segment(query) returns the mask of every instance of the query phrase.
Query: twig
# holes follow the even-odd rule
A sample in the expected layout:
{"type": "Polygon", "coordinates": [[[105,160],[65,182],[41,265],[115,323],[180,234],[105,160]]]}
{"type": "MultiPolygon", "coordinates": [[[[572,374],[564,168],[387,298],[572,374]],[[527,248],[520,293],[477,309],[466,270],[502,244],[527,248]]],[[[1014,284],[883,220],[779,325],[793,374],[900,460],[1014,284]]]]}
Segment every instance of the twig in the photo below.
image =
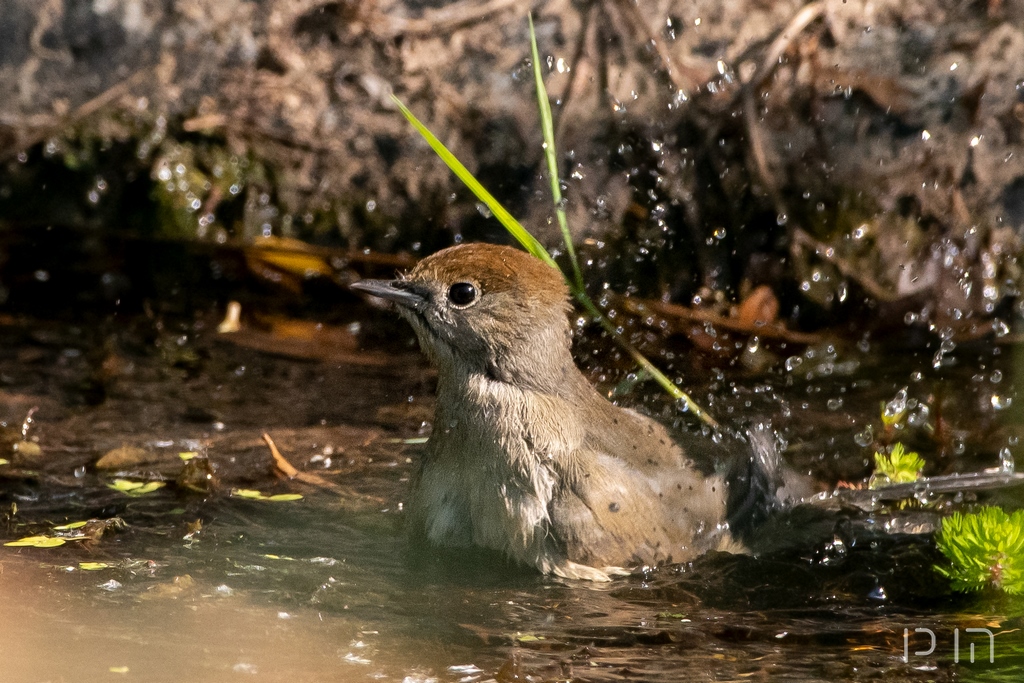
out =
{"type": "Polygon", "coordinates": [[[279,474],[288,478],[297,480],[305,484],[329,491],[350,500],[359,500],[365,502],[381,503],[383,499],[373,496],[358,493],[347,487],[339,485],[316,474],[299,471],[283,457],[268,433],[263,433],[262,437],[269,449],[274,460],[275,470],[279,474]]]}
{"type": "Polygon", "coordinates": [[[381,30],[373,31],[380,36],[391,36],[415,34],[435,34],[441,31],[457,28],[463,25],[478,22],[493,14],[520,6],[519,0],[491,0],[482,4],[475,0],[464,0],[441,9],[425,11],[420,18],[410,19],[399,17],[387,17],[381,19],[381,30]]]}
{"type": "Polygon", "coordinates": [[[820,0],[804,6],[775,38],[766,51],[758,68],[748,81],[741,87],[736,96],[740,98],[749,141],[749,147],[754,167],[772,201],[777,214],[788,213],[768,164],[761,127],[757,123],[756,101],[758,92],[764,83],[778,67],[780,59],[793,42],[806,28],[824,13],[824,4],[820,0]]]}
{"type": "Polygon", "coordinates": [[[570,100],[579,72],[579,65],[582,60],[593,13],[593,5],[588,4],[581,18],[581,28],[569,64],[569,71],[567,80],[560,99],[560,105],[557,115],[554,115],[555,127],[558,133],[557,138],[562,139],[562,132],[561,123],[563,118],[561,114],[566,108],[570,100]]]}
{"type": "Polygon", "coordinates": [[[274,464],[277,471],[290,479],[297,477],[301,473],[288,462],[281,454],[273,440],[268,433],[263,433],[262,438],[268,447],[274,460],[274,464]]]}
{"type": "Polygon", "coordinates": [[[815,254],[835,266],[843,276],[851,279],[868,292],[869,295],[879,301],[886,302],[897,301],[899,297],[891,293],[882,285],[876,282],[855,265],[844,258],[835,254],[835,250],[817,240],[800,228],[792,230],[792,249],[807,248],[814,250],[815,254]]]}
{"type": "Polygon", "coordinates": [[[6,149],[0,149],[0,161],[4,160],[9,156],[35,144],[60,131],[90,116],[123,95],[131,88],[141,82],[144,76],[148,76],[152,70],[148,67],[136,72],[127,79],[116,84],[87,101],[65,116],[49,118],[42,122],[38,129],[25,138],[16,139],[15,143],[6,149]]]}
{"type": "Polygon", "coordinates": [[[768,79],[778,66],[781,56],[785,53],[796,38],[812,23],[824,14],[824,3],[819,0],[806,5],[792,18],[788,24],[771,43],[758,68],[745,86],[756,90],[768,79]]]}
{"type": "Polygon", "coordinates": [[[761,128],[757,120],[757,110],[753,93],[750,89],[744,88],[742,92],[744,121],[746,126],[749,143],[748,147],[754,168],[772,201],[778,215],[787,214],[786,207],[770,169],[765,151],[765,143],[761,128]]]}
{"type": "Polygon", "coordinates": [[[698,89],[705,79],[704,74],[695,69],[679,64],[668,50],[664,42],[657,37],[651,30],[640,11],[639,6],[634,0],[618,0],[617,4],[626,16],[627,20],[633,24],[635,30],[648,40],[655,50],[663,68],[676,89],[684,93],[689,94],[698,89]]]}
{"type": "Polygon", "coordinates": [[[770,323],[753,328],[734,319],[706,311],[658,301],[637,299],[632,297],[616,297],[616,304],[625,310],[639,316],[645,316],[654,313],[681,321],[707,323],[715,327],[765,339],[776,339],[787,342],[801,344],[815,344],[824,338],[819,334],[792,331],[778,323],[770,323]]]}

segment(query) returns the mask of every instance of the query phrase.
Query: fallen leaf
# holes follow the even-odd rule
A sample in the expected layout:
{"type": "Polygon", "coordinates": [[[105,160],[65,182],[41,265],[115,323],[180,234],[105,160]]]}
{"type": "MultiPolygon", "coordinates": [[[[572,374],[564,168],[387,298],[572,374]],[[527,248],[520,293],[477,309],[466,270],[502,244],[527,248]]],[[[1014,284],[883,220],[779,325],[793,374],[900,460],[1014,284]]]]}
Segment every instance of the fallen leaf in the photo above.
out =
{"type": "Polygon", "coordinates": [[[766,285],[761,285],[754,289],[739,305],[736,317],[737,322],[750,332],[756,334],[759,328],[774,323],[778,317],[779,303],[771,289],[766,285]]]}
{"type": "Polygon", "coordinates": [[[64,545],[66,541],[64,539],[38,535],[27,537],[3,544],[9,547],[26,547],[49,548],[64,545]]]}
{"type": "Polygon", "coordinates": [[[259,491],[246,489],[233,489],[231,493],[232,497],[238,497],[253,500],[262,500],[274,502],[287,502],[300,500],[304,497],[300,494],[292,494],[288,493],[282,494],[276,494],[268,496],[259,491]]]}
{"type": "Polygon", "coordinates": [[[140,482],[122,479],[117,479],[112,483],[107,485],[108,487],[122,492],[128,495],[137,496],[148,494],[165,486],[165,482],[153,481],[155,482],[140,482]]]}
{"type": "Polygon", "coordinates": [[[79,569],[85,571],[95,571],[103,569],[110,567],[110,565],[106,563],[102,562],[79,562],[79,569]]]}
{"type": "Polygon", "coordinates": [[[129,446],[123,446],[111,450],[98,459],[95,465],[97,469],[106,470],[117,470],[129,468],[147,462],[152,461],[153,457],[148,451],[142,448],[129,446]]]}

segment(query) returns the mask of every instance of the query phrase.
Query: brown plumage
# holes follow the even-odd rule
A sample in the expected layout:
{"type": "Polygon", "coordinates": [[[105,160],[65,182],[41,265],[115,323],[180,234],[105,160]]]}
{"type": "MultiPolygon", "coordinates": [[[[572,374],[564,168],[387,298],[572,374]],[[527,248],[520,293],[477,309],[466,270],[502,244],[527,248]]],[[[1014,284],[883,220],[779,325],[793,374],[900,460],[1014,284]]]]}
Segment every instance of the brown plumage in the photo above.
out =
{"type": "Polygon", "coordinates": [[[476,545],[494,549],[544,572],[570,578],[605,580],[631,566],[690,559],[709,549],[733,545],[727,526],[724,482],[718,476],[704,477],[659,422],[614,405],[596,391],[576,367],[571,356],[568,291],[559,273],[538,259],[510,247],[471,243],[446,249],[423,260],[410,273],[395,281],[363,281],[353,287],[396,302],[400,314],[413,325],[421,346],[439,372],[438,393],[433,432],[410,498],[409,512],[413,525],[432,542],[444,546],[476,545]]]}

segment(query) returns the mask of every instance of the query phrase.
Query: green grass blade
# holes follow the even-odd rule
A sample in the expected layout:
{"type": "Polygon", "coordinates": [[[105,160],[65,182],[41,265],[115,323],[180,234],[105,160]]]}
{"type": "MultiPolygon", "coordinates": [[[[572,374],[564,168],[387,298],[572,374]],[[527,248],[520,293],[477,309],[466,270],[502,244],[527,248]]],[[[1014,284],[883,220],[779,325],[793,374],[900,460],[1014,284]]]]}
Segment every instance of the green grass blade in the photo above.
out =
{"type": "Polygon", "coordinates": [[[681,390],[640,351],[628,341],[611,320],[604,316],[585,292],[576,293],[576,298],[587,311],[606,331],[613,338],[617,344],[627,352],[633,360],[655,380],[664,391],[674,399],[685,404],[687,410],[716,431],[721,431],[721,427],[717,421],[686,394],[681,390]]]}
{"type": "Polygon", "coordinates": [[[390,97],[404,116],[426,141],[433,150],[452,171],[473,193],[479,200],[485,204],[494,216],[527,251],[557,269],[557,265],[543,245],[518,222],[476,179],[472,174],[394,94],[390,97]]]}
{"type": "MultiPolygon", "coordinates": [[[[411,124],[452,171],[490,210],[499,221],[527,251],[562,272],[542,244],[519,223],[475,178],[471,173],[396,96],[392,95],[392,100],[411,124]]],[[[684,403],[689,411],[715,430],[721,430],[718,423],[656,367],[618,331],[615,325],[597,308],[582,286],[582,279],[567,229],[563,232],[579,284],[568,281],[574,296],[584,308],[642,368],[648,372],[663,389],[673,398],[684,403]]],[[[549,170],[554,162],[554,143],[550,142],[549,170]]],[[[557,176],[552,170],[553,192],[557,187],[557,176]]],[[[538,62],[535,53],[534,59],[535,67],[538,62]]],[[[550,108],[548,119],[550,125],[550,108]]],[[[560,198],[560,190],[556,196],[560,198]]]]}
{"type": "Polygon", "coordinates": [[[544,152],[549,174],[552,196],[556,215],[573,271],[573,285],[576,290],[582,291],[584,288],[582,275],[574,248],[571,234],[568,228],[566,213],[564,209],[558,173],[557,154],[554,136],[553,118],[549,99],[544,82],[534,26],[531,11],[528,16],[534,76],[544,144],[544,152]]]}

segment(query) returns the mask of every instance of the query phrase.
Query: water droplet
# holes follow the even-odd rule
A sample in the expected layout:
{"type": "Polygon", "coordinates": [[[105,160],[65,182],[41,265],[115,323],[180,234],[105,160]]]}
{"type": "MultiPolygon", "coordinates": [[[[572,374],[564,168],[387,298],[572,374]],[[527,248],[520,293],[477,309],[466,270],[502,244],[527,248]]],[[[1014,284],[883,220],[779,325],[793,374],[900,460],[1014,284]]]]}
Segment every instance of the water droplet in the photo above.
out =
{"type": "Polygon", "coordinates": [[[907,387],[902,387],[897,393],[886,405],[883,412],[883,420],[889,419],[895,421],[899,419],[906,412],[908,398],[907,387]]]}
{"type": "Polygon", "coordinates": [[[843,405],[843,400],[841,397],[838,397],[827,400],[827,406],[828,410],[833,411],[839,410],[843,405]]]}
{"type": "Polygon", "coordinates": [[[994,410],[1002,410],[1011,406],[1013,397],[994,394],[990,398],[990,404],[994,410]]]}
{"type": "Polygon", "coordinates": [[[1000,462],[1000,471],[1005,474],[1013,474],[1015,471],[1015,462],[1012,454],[1009,448],[1005,447],[999,452],[1000,462]]]}
{"type": "Polygon", "coordinates": [[[788,221],[788,216],[784,213],[779,213],[776,220],[778,226],[784,226],[788,221]]]}

